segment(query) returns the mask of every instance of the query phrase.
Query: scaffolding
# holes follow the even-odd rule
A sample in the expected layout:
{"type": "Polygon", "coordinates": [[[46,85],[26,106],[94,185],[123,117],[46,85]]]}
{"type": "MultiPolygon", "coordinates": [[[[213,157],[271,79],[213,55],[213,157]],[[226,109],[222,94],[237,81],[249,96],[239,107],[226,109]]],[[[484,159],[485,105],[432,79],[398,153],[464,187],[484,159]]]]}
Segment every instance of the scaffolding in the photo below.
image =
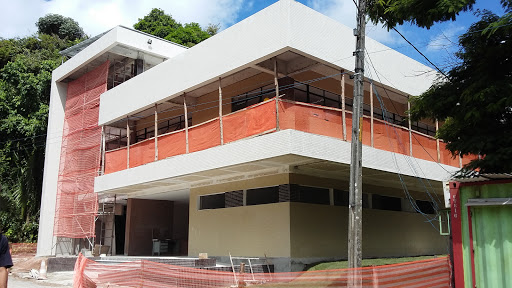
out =
{"type": "Polygon", "coordinates": [[[98,201],[97,196],[94,192],[94,179],[100,169],[101,155],[101,141],[102,129],[98,124],[100,95],[107,90],[107,79],[109,60],[100,66],[68,84],[65,112],[58,181],[56,206],[53,236],[77,239],[87,239],[88,245],[93,246],[92,240],[95,236],[95,218],[98,211],[98,201]]]}

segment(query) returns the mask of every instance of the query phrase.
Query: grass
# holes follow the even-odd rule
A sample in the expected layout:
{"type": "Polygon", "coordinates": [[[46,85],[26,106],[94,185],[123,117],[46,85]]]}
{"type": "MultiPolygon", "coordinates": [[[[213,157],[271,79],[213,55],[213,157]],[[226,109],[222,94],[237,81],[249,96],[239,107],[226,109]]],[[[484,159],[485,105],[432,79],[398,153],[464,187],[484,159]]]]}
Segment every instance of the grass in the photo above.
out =
{"type": "MultiPolygon", "coordinates": [[[[376,266],[394,264],[422,260],[429,259],[446,256],[447,255],[439,255],[437,256],[425,256],[413,257],[391,258],[364,259],[363,258],[362,263],[362,267],[376,266]]],[[[348,268],[348,261],[338,261],[334,262],[326,262],[317,264],[308,269],[307,271],[325,270],[336,269],[343,269],[348,268]]]]}

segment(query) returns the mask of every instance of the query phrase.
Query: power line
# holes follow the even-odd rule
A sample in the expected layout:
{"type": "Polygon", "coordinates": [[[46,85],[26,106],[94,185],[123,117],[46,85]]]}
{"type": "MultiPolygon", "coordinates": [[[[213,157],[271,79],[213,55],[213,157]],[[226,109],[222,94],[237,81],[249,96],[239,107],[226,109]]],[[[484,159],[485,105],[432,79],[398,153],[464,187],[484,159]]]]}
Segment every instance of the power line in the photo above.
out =
{"type": "Polygon", "coordinates": [[[450,81],[450,78],[436,65],[426,56],[417,48],[401,33],[395,28],[392,29],[396,32],[409,44],[422,56],[432,65],[444,76],[450,81]]]}

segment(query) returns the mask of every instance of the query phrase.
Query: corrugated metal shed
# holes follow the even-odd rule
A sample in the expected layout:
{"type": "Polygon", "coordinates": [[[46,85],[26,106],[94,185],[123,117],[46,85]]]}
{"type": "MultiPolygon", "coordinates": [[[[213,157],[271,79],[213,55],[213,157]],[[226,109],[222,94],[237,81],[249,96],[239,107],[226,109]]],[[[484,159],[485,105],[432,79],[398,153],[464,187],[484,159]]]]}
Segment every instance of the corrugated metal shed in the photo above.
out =
{"type": "Polygon", "coordinates": [[[512,174],[506,173],[475,173],[475,174],[471,176],[466,178],[462,178],[454,179],[452,180],[462,183],[469,183],[476,182],[491,181],[502,180],[506,180],[508,179],[512,181],[512,174]]]}

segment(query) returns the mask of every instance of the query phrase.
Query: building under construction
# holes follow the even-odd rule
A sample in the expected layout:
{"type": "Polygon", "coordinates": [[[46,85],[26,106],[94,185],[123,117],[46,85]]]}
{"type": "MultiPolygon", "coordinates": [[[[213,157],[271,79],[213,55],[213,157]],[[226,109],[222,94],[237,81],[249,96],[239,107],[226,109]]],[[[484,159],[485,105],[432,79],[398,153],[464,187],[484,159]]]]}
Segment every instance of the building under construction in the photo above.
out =
{"type": "MultiPolygon", "coordinates": [[[[188,48],[120,25],[62,52],[70,58],[53,72],[38,248],[38,255],[75,255],[82,251],[98,254],[137,256],[197,256],[201,252],[224,260],[229,254],[250,257],[266,257],[281,271],[300,270],[308,263],[347,257],[348,195],[353,88],[354,38],[351,29],[295,1],[282,0],[193,47],[188,48]]],[[[431,85],[435,75],[430,68],[367,37],[367,62],[365,71],[363,133],[363,254],[364,258],[447,254],[447,237],[440,235],[436,211],[445,207],[444,181],[470,159],[454,157],[445,149],[445,142],[434,138],[438,122],[412,122],[406,118],[410,95],[419,95],[431,85]]]]}

